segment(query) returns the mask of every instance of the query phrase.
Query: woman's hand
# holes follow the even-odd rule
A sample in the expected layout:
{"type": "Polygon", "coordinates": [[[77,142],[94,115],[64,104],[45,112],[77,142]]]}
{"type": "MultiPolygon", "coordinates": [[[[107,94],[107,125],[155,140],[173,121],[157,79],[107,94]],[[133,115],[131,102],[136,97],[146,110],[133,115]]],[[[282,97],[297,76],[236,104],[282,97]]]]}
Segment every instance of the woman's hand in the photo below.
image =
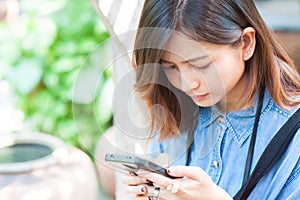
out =
{"type": "Polygon", "coordinates": [[[156,173],[146,172],[145,171],[138,173],[138,176],[129,176],[124,177],[123,182],[128,185],[127,190],[128,193],[135,194],[137,195],[137,199],[149,199],[172,200],[182,200],[186,199],[193,200],[205,200],[209,199],[224,200],[233,200],[226,191],[214,184],[211,179],[202,169],[198,167],[188,166],[172,166],[168,168],[168,173],[173,176],[180,177],[184,178],[171,179],[156,173]],[[154,193],[158,194],[158,198],[152,198],[154,193]],[[153,183],[154,186],[150,186],[149,181],[153,183]]]}

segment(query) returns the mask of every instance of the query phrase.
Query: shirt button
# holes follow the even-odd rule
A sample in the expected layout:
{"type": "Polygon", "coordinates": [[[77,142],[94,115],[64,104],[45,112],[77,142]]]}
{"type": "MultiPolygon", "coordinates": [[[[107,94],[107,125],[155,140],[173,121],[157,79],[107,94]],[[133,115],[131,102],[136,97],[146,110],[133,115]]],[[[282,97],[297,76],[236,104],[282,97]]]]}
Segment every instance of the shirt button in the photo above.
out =
{"type": "Polygon", "coordinates": [[[219,167],[219,162],[215,161],[214,160],[213,164],[216,169],[219,167]]]}
{"type": "Polygon", "coordinates": [[[218,122],[223,123],[224,122],[224,118],[225,117],[221,116],[218,118],[218,122]]]}

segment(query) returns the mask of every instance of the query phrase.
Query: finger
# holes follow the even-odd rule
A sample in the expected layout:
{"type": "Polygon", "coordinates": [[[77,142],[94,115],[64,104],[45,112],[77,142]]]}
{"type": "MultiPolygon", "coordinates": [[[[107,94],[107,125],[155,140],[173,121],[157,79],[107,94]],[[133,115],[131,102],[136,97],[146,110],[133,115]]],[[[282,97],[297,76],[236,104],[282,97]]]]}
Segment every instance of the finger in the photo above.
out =
{"type": "Polygon", "coordinates": [[[146,179],[147,180],[151,181],[155,186],[166,187],[172,183],[172,179],[166,177],[162,175],[155,173],[150,172],[148,173],[143,173],[140,175],[139,173],[139,176],[146,179]]]}
{"type": "Polygon", "coordinates": [[[183,176],[194,180],[201,181],[208,179],[210,179],[210,178],[201,168],[192,166],[170,166],[167,170],[168,174],[172,175],[173,176],[183,176]]]}
{"type": "Polygon", "coordinates": [[[133,185],[148,184],[149,182],[146,178],[138,176],[124,175],[122,178],[122,183],[129,185],[133,185]]]}
{"type": "Polygon", "coordinates": [[[140,195],[144,195],[148,193],[148,189],[146,185],[141,185],[137,186],[128,186],[126,189],[127,193],[131,194],[140,195]]]}
{"type": "MultiPolygon", "coordinates": [[[[175,194],[172,193],[163,188],[160,188],[158,196],[158,199],[163,200],[175,199],[175,194]]],[[[147,193],[143,195],[146,196],[150,197],[151,200],[154,194],[154,191],[156,187],[148,186],[147,191],[147,193]]]]}

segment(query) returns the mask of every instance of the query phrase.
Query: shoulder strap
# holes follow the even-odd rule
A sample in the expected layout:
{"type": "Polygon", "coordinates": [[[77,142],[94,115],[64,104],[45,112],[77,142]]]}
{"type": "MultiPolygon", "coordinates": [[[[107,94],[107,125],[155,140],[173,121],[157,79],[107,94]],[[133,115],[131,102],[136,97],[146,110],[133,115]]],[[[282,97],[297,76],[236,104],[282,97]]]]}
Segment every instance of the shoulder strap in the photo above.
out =
{"type": "Polygon", "coordinates": [[[300,127],[300,109],[298,109],[281,128],[273,138],[264,151],[247,182],[246,182],[235,196],[233,200],[244,200],[248,198],[253,189],[259,181],[276,163],[281,157],[285,151],[293,137],[300,127]]]}

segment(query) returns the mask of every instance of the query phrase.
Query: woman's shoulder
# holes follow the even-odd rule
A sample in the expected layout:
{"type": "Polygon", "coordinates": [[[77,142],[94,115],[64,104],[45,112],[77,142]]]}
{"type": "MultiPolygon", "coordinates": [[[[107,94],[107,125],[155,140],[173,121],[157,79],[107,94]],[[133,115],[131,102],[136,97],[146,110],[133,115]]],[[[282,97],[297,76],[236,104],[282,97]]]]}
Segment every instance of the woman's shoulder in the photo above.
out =
{"type": "MultiPolygon", "coordinates": [[[[300,105],[292,106],[294,107],[285,108],[279,105],[271,98],[269,98],[265,105],[261,115],[259,128],[264,132],[266,136],[272,138],[276,132],[284,126],[284,125],[291,117],[300,107],[300,105]]],[[[299,116],[297,120],[299,121],[300,121],[300,120],[299,116]]]]}
{"type": "MultiPolygon", "coordinates": [[[[288,108],[290,109],[283,108],[277,104],[275,102],[270,110],[270,113],[267,115],[271,116],[269,119],[269,123],[272,124],[278,123],[279,125],[280,123],[279,128],[281,128],[291,119],[292,115],[293,117],[294,122],[299,122],[300,120],[300,111],[299,111],[298,110],[300,109],[300,105],[298,105],[288,108]],[[298,115],[294,115],[297,111],[299,112],[297,114],[298,115]]],[[[290,148],[286,151],[296,152],[294,153],[299,152],[297,157],[299,160],[299,156],[300,150],[295,151],[295,149],[299,149],[300,141],[300,129],[299,127],[293,138],[290,144],[290,148]]],[[[293,123],[293,127],[295,127],[294,125],[297,123],[293,123]]]]}
{"type": "Polygon", "coordinates": [[[275,103],[274,102],[274,107],[273,105],[272,111],[277,113],[277,114],[282,116],[283,117],[289,118],[300,108],[300,104],[292,107],[286,108],[284,108],[275,103]]]}
{"type": "MultiPolygon", "coordinates": [[[[285,108],[279,105],[273,100],[271,96],[270,95],[269,111],[271,115],[274,115],[278,117],[278,116],[284,119],[288,119],[289,118],[300,108],[300,104],[297,104],[297,105],[285,108]]],[[[294,98],[300,99],[300,97],[296,97],[294,98]]]]}

